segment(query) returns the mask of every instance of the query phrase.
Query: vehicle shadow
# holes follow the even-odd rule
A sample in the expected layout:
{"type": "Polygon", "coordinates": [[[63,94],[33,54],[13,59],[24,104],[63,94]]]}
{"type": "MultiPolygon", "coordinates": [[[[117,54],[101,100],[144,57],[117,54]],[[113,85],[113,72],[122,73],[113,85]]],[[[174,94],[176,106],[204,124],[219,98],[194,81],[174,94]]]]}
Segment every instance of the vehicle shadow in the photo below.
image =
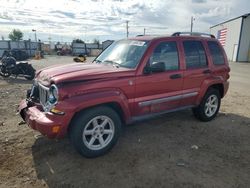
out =
{"type": "Polygon", "coordinates": [[[45,181],[48,187],[158,187],[247,187],[250,182],[249,176],[250,156],[250,118],[232,114],[219,113],[216,119],[210,122],[201,122],[194,119],[190,110],[181,112],[168,114],[145,122],[138,123],[125,127],[122,135],[118,143],[112,151],[103,156],[92,159],[88,159],[80,156],[73,148],[67,138],[59,141],[54,140],[50,140],[44,137],[38,138],[32,147],[33,160],[38,179],[45,181]]]}

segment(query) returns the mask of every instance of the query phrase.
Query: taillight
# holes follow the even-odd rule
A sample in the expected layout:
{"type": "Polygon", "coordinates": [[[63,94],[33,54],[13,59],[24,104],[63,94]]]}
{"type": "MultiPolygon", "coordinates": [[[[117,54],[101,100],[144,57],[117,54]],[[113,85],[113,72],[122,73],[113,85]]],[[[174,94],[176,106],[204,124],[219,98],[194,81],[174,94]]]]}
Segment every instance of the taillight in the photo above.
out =
{"type": "Polygon", "coordinates": [[[227,72],[226,79],[229,79],[230,78],[230,74],[229,73],[231,70],[229,66],[228,65],[227,72]]]}

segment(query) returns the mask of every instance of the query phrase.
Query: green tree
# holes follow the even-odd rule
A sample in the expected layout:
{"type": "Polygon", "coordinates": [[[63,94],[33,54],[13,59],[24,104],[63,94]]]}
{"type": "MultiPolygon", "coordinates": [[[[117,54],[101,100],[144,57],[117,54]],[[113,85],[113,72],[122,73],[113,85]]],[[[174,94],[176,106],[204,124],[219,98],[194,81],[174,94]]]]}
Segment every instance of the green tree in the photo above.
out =
{"type": "Polygon", "coordinates": [[[11,39],[13,41],[18,41],[23,39],[23,33],[18,29],[13,29],[9,34],[9,39],[11,39]]]}
{"type": "Polygon", "coordinates": [[[93,42],[99,45],[100,43],[100,41],[98,39],[94,38],[93,42]]]}
{"type": "Polygon", "coordinates": [[[84,41],[80,39],[76,39],[74,40],[73,41],[73,42],[78,43],[84,43],[84,41]]]}

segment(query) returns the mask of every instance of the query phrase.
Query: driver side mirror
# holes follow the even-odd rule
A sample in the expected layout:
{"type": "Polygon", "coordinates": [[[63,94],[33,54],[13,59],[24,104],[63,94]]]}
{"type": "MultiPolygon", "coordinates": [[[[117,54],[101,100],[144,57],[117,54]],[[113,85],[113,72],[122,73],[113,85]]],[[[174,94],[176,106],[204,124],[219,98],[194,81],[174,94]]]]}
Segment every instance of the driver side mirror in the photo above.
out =
{"type": "Polygon", "coordinates": [[[144,69],[144,74],[156,73],[161,72],[165,72],[165,63],[163,62],[153,62],[151,65],[147,64],[147,65],[144,69]]]}

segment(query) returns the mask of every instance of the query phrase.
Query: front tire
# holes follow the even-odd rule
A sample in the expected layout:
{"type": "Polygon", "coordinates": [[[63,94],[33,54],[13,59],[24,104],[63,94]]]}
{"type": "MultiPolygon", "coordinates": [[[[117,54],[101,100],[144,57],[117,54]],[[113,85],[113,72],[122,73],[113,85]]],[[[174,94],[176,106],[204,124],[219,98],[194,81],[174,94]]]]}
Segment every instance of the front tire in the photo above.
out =
{"type": "Polygon", "coordinates": [[[97,157],[102,155],[106,153],[113,148],[117,141],[120,135],[121,129],[121,121],[119,116],[113,109],[103,106],[95,107],[91,109],[80,112],[73,121],[70,129],[69,136],[71,141],[75,148],[82,156],[90,158],[97,157]]]}
{"type": "Polygon", "coordinates": [[[7,71],[2,70],[3,68],[1,64],[0,67],[0,75],[5,78],[10,77],[11,73],[9,72],[5,72],[7,71]]]}
{"type": "Polygon", "coordinates": [[[219,91],[211,88],[211,89],[208,90],[201,102],[199,106],[192,109],[193,111],[194,116],[198,119],[205,122],[210,121],[215,118],[220,108],[221,101],[221,97],[219,91]]]}
{"type": "Polygon", "coordinates": [[[7,78],[11,76],[11,73],[7,72],[7,73],[0,72],[0,75],[5,78],[7,78]]]}

